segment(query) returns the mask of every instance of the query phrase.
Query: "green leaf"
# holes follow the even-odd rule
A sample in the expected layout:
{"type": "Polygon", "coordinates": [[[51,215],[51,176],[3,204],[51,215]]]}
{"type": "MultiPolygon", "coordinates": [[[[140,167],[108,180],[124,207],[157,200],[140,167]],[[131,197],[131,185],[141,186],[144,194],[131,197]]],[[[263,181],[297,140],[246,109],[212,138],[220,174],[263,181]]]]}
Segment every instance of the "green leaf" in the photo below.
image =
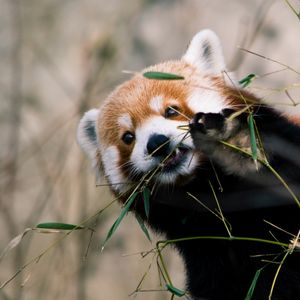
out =
{"type": "Polygon", "coordinates": [[[183,76],[170,73],[158,72],[153,71],[149,71],[144,73],[143,72],[143,76],[149,79],[164,80],[183,80],[184,78],[183,76]]]}
{"type": "Polygon", "coordinates": [[[254,74],[250,74],[248,75],[244,78],[239,81],[239,84],[241,84],[243,88],[244,88],[250,84],[252,82],[253,78],[255,78],[256,75],[254,74]]]}
{"type": "Polygon", "coordinates": [[[47,222],[49,223],[41,223],[37,225],[36,224],[36,228],[45,229],[62,230],[73,230],[84,229],[84,227],[78,225],[63,223],[51,222],[47,222]]]}
{"type": "Polygon", "coordinates": [[[143,190],[143,194],[142,192],[143,197],[145,213],[147,218],[149,218],[150,206],[150,195],[151,193],[149,188],[147,187],[146,186],[143,190]]]}
{"type": "Polygon", "coordinates": [[[108,232],[104,242],[102,246],[102,252],[106,244],[111,237],[114,233],[118,227],[122,220],[125,216],[129,210],[136,197],[138,193],[136,192],[134,193],[133,193],[126,203],[117,219],[113,224],[108,232]]]}
{"type": "Polygon", "coordinates": [[[253,114],[251,112],[248,117],[248,122],[250,134],[251,152],[253,160],[256,162],[257,162],[257,147],[256,138],[254,122],[253,114]]]}
{"type": "Polygon", "coordinates": [[[167,290],[171,292],[173,294],[179,297],[181,297],[185,295],[186,293],[186,292],[179,289],[170,284],[166,284],[166,286],[167,290]]]}
{"type": "Polygon", "coordinates": [[[152,241],[149,233],[146,227],[142,218],[138,215],[136,215],[136,219],[138,222],[142,230],[146,236],[147,238],[150,242],[152,241]]]}
{"type": "Polygon", "coordinates": [[[254,292],[255,286],[256,288],[257,281],[259,277],[262,270],[263,269],[260,269],[256,271],[255,275],[245,298],[245,300],[251,300],[254,292]]]}

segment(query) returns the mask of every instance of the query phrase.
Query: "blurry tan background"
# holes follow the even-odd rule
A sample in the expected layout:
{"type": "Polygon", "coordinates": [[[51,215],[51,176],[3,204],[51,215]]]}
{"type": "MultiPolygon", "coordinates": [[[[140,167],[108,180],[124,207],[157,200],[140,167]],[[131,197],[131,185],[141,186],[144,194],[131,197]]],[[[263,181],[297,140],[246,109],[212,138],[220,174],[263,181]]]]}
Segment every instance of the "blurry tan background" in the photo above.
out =
{"type": "MultiPolygon", "coordinates": [[[[300,22],[283,0],[274,1],[258,0],[247,1],[237,0],[171,0],[167,1],[133,0],[0,0],[0,157],[0,252],[17,235],[41,222],[52,221],[77,224],[96,213],[112,200],[106,187],[95,187],[95,178],[87,161],[76,144],[75,133],[78,121],[83,112],[99,104],[116,85],[130,77],[121,70],[139,70],[148,65],[168,59],[178,58],[183,54],[190,39],[199,29],[210,28],[216,31],[223,43],[225,55],[230,69],[235,69],[240,79],[252,72],[261,76],[251,84],[251,89],[268,101],[296,114],[299,107],[292,102],[300,102],[299,75],[290,69],[273,73],[285,67],[269,60],[238,50],[238,45],[280,62],[300,72],[300,22]]],[[[100,253],[101,243],[121,209],[115,204],[88,224],[96,229],[91,241],[89,231],[76,231],[50,250],[38,260],[39,255],[62,235],[29,232],[17,247],[10,251],[0,262],[0,285],[11,278],[15,272],[33,258],[37,258],[0,291],[0,300],[59,299],[69,300],[102,299],[109,300],[132,299],[170,299],[170,294],[148,290],[161,289],[155,261],[141,288],[146,291],[129,296],[136,288],[151,262],[151,255],[142,258],[139,252],[151,249],[155,245],[148,242],[134,219],[128,215],[104,251],[100,253]]],[[[179,258],[172,252],[166,259],[175,287],[184,288],[184,272],[179,258]]],[[[299,0],[293,0],[292,4],[299,9],[299,0]]]]}

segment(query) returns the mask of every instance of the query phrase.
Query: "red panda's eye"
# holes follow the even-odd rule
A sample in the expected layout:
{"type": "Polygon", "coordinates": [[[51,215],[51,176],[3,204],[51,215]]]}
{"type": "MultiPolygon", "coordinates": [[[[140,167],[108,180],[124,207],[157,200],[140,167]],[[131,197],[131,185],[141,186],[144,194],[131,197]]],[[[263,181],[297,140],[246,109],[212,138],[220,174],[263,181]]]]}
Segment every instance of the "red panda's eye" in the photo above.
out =
{"type": "Polygon", "coordinates": [[[165,118],[169,118],[174,117],[179,115],[179,107],[175,106],[170,106],[166,108],[164,115],[165,118]]]}
{"type": "Polygon", "coordinates": [[[134,134],[128,131],[127,131],[123,134],[122,139],[122,140],[125,144],[129,145],[133,142],[135,138],[134,134]]]}

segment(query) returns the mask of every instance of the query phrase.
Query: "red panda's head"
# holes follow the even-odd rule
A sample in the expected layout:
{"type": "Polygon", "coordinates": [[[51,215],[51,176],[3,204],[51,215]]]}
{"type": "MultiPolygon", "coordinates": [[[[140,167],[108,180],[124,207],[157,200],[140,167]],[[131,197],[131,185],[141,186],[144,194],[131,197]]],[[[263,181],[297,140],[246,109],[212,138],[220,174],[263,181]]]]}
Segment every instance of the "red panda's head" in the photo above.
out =
{"type": "Polygon", "coordinates": [[[205,30],[198,33],[192,40],[185,54],[181,60],[167,62],[152,66],[133,76],[133,78],[116,88],[99,109],[94,109],[87,112],[80,122],[78,130],[78,141],[82,147],[92,160],[96,168],[101,167],[113,191],[118,194],[124,192],[141,179],[146,177],[151,178],[153,182],[160,184],[180,184],[187,181],[193,177],[197,168],[201,167],[201,163],[205,158],[203,154],[195,151],[192,139],[180,126],[187,125],[196,112],[207,112],[219,113],[226,108],[230,108],[235,104],[230,91],[234,90],[235,80],[225,72],[225,65],[219,39],[211,30],[205,30]],[[170,73],[182,76],[184,80],[159,80],[144,78],[143,73],[147,71],[170,73]]]}

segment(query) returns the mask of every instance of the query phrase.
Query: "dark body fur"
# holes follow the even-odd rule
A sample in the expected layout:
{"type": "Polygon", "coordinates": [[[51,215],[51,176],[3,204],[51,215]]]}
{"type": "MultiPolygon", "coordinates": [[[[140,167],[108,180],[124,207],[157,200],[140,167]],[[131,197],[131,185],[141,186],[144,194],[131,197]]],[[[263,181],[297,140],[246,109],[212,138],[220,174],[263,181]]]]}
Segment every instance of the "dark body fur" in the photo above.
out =
{"type": "MultiPolygon", "coordinates": [[[[209,180],[217,190],[216,172],[225,191],[217,193],[224,215],[232,227],[232,235],[236,237],[251,237],[278,241],[288,243],[293,237],[264,222],[265,220],[297,236],[300,225],[300,209],[285,188],[271,172],[264,167],[258,172],[253,175],[243,177],[225,173],[222,166],[215,164],[215,170],[211,168],[211,164],[208,160],[199,170],[194,180],[185,186],[179,187],[159,188],[153,196],[148,223],[154,230],[165,233],[168,239],[173,239],[202,236],[219,236],[228,237],[224,223],[188,196],[186,192],[196,195],[200,201],[215,211],[216,205],[209,184],[209,180]]],[[[247,241],[208,239],[197,239],[189,241],[183,241],[175,244],[185,263],[187,276],[187,288],[195,299],[224,300],[237,299],[244,299],[257,270],[263,267],[254,291],[253,299],[261,300],[268,298],[275,274],[285,253],[283,247],[252,241],[247,241]]],[[[300,128],[269,108],[261,107],[255,112],[255,120],[271,164],[294,190],[296,194],[300,196],[300,128]]],[[[300,299],[300,252],[296,248],[293,253],[289,255],[282,266],[274,287],[272,299],[276,300],[289,299],[300,299]]],[[[142,201],[138,201],[135,207],[136,212],[145,218],[142,201]]],[[[239,117],[241,130],[247,126],[247,118],[244,114],[239,117]]],[[[191,125],[192,136],[197,139],[197,128],[191,125]]]]}

